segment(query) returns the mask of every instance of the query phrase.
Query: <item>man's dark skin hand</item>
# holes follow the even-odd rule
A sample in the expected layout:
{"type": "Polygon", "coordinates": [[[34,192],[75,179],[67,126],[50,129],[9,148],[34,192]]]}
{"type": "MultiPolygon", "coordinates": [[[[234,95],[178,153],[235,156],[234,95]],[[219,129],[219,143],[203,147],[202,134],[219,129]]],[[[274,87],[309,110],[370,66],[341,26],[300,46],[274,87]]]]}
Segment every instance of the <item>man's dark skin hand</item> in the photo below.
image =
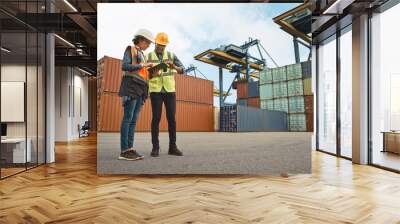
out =
{"type": "Polygon", "coordinates": [[[183,69],[179,67],[172,63],[167,63],[168,65],[171,69],[175,69],[179,74],[182,74],[183,73],[183,69]]]}

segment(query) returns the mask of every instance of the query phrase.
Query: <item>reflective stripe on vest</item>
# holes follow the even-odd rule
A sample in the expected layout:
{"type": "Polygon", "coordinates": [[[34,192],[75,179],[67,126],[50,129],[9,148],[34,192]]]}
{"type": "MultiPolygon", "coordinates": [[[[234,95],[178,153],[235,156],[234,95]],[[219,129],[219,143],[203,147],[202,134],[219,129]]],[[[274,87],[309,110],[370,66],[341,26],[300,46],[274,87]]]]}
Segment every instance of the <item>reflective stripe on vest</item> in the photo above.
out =
{"type": "MultiPolygon", "coordinates": [[[[147,69],[146,68],[142,68],[136,72],[132,73],[133,72],[125,72],[125,75],[130,76],[139,76],[145,80],[149,80],[149,73],[147,69]]],[[[134,46],[131,46],[131,64],[134,65],[139,63],[139,53],[138,49],[134,46]]],[[[144,63],[146,63],[146,59],[144,56],[144,63]]]]}
{"type": "MultiPolygon", "coordinates": [[[[166,72],[160,71],[159,72],[159,76],[152,77],[149,81],[149,92],[161,92],[161,91],[164,86],[165,91],[168,92],[175,92],[175,80],[174,75],[176,74],[176,70],[168,68],[166,72]]],[[[147,55],[147,62],[150,63],[162,63],[160,62],[169,63],[173,63],[173,53],[165,51],[164,51],[163,55],[162,60],[159,59],[155,51],[151,52],[147,55]]]]}

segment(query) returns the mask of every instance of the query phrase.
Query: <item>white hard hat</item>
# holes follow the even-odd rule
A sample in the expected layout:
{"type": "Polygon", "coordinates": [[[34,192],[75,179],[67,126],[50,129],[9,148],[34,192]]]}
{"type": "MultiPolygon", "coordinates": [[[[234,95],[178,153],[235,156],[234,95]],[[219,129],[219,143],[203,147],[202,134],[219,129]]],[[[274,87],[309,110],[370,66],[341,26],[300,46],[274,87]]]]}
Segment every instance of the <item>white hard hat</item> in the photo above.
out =
{"type": "Polygon", "coordinates": [[[141,36],[150,41],[153,43],[154,43],[154,37],[151,31],[150,31],[146,29],[140,29],[135,33],[135,37],[137,36],[141,36]]]}

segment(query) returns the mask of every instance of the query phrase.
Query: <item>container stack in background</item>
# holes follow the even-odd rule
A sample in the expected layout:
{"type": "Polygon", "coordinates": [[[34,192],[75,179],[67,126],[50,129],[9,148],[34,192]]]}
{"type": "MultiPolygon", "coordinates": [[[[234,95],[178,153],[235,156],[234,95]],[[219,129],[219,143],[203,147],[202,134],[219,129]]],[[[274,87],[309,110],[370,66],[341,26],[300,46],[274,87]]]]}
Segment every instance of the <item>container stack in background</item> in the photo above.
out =
{"type": "Polygon", "coordinates": [[[257,81],[251,81],[251,79],[248,83],[246,80],[241,80],[236,83],[237,93],[237,105],[253,107],[258,108],[260,108],[260,103],[259,86],[259,82],[257,81]]]}
{"type": "MultiPolygon", "coordinates": [[[[213,95],[213,82],[208,80],[193,77],[185,75],[175,75],[176,85],[176,115],[177,131],[214,131],[214,118],[213,95]]],[[[98,111],[98,132],[119,132],[123,113],[123,109],[121,99],[118,95],[119,88],[123,73],[121,69],[122,64],[121,60],[105,56],[98,61],[98,111]]],[[[136,131],[151,131],[151,119],[152,119],[150,98],[148,99],[143,106],[138,120],[136,126],[136,131]]],[[[163,106],[162,117],[160,124],[160,131],[168,131],[168,125],[165,114],[167,112],[163,106]]]]}
{"type": "Polygon", "coordinates": [[[304,131],[313,132],[313,96],[311,86],[311,61],[304,62],[265,70],[260,72],[260,108],[269,110],[286,112],[288,115],[288,121],[289,131],[304,131]]]}
{"type": "Polygon", "coordinates": [[[220,124],[220,131],[225,132],[271,132],[288,131],[287,126],[287,115],[285,112],[275,111],[270,111],[252,107],[239,105],[228,105],[220,108],[221,117],[220,124]]]}
{"type": "Polygon", "coordinates": [[[280,131],[288,131],[287,126],[287,115],[285,112],[275,111],[271,111],[260,109],[259,86],[259,82],[249,80],[249,83],[245,80],[240,80],[235,83],[237,91],[237,105],[226,105],[220,108],[220,131],[225,132],[257,132],[280,131]]]}

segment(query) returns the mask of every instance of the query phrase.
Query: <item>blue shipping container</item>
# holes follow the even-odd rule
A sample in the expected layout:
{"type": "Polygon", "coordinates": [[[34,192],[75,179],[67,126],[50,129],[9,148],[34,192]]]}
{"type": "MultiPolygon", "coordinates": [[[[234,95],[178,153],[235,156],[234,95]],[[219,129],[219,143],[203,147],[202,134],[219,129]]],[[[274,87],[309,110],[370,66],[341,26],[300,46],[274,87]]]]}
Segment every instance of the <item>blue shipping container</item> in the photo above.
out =
{"type": "Polygon", "coordinates": [[[259,86],[259,82],[257,81],[255,82],[249,82],[248,85],[248,97],[250,98],[259,97],[260,95],[259,86]]]}
{"type": "Polygon", "coordinates": [[[257,108],[242,106],[239,105],[235,106],[226,106],[221,108],[221,126],[221,131],[226,132],[251,132],[258,131],[262,132],[275,131],[288,131],[287,114],[283,112],[265,110],[257,108]]]}

